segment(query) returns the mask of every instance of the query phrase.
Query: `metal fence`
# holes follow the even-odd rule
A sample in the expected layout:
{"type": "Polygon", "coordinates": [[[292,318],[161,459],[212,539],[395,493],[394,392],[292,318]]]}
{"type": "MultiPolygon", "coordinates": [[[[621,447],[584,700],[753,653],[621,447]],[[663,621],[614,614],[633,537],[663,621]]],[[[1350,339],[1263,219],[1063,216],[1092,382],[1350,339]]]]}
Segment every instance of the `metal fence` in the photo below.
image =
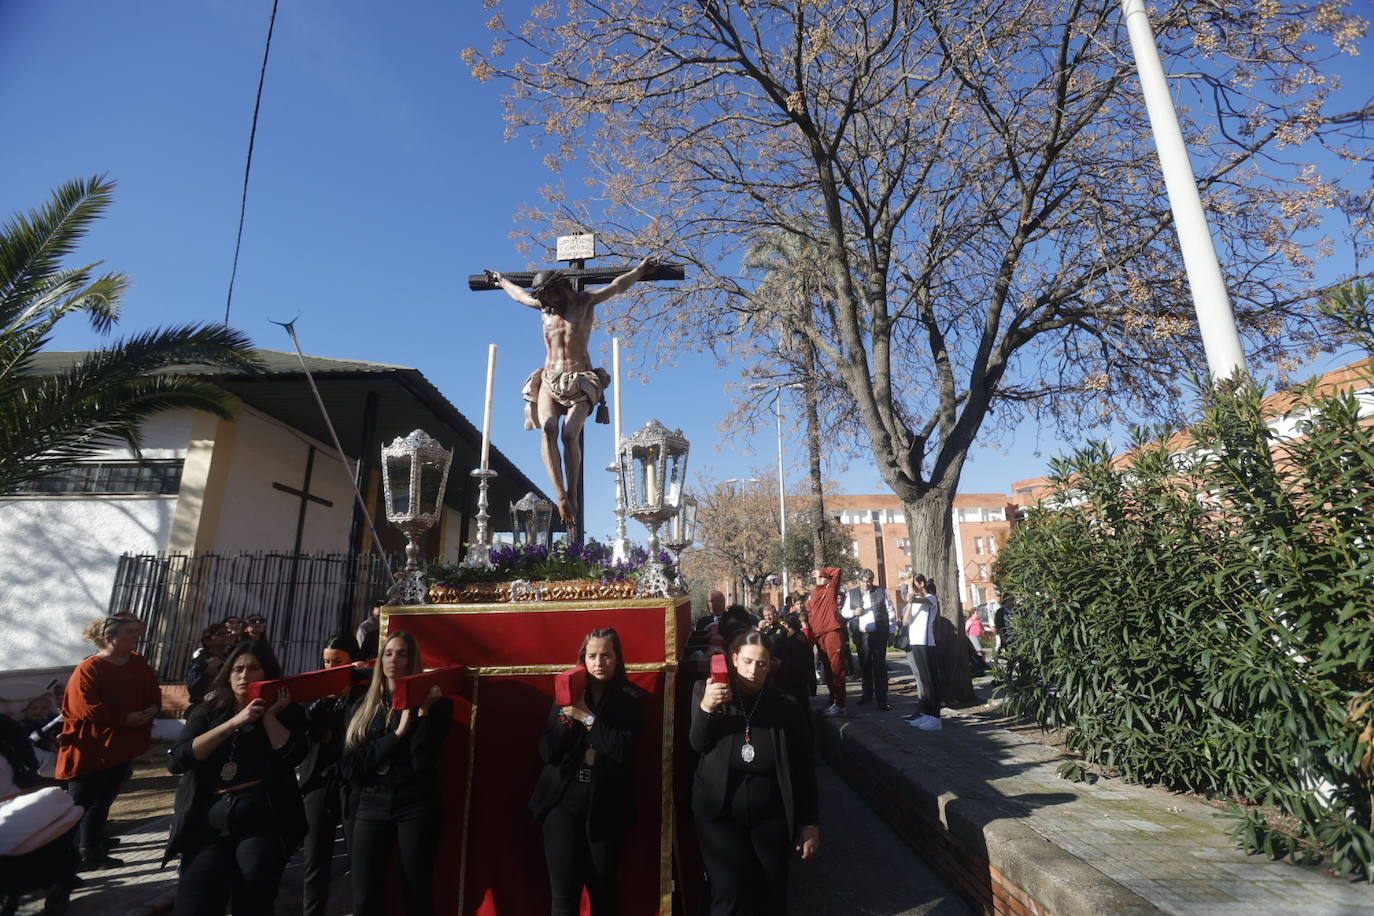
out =
{"type": "Polygon", "coordinates": [[[141,650],[164,683],[182,682],[204,626],[231,616],[261,615],[267,619],[267,639],[287,674],[319,668],[321,646],[328,637],[341,631],[352,632],[372,606],[383,602],[390,582],[385,561],[375,554],[320,553],[316,554],[261,553],[223,554],[125,554],[120,560],[109,604],[109,613],[129,612],[145,622],[148,628],[141,650]]]}

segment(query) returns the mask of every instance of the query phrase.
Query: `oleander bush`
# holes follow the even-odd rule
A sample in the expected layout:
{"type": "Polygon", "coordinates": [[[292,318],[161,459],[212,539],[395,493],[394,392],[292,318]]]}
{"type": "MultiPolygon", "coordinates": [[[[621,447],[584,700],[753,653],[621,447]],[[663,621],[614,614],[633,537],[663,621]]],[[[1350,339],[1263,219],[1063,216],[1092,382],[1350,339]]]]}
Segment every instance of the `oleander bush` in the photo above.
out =
{"type": "Polygon", "coordinates": [[[1231,804],[1235,836],[1246,849],[1302,861],[1327,859],[1338,872],[1374,880],[1374,534],[1374,434],[1354,395],[1297,390],[1286,428],[1265,415],[1260,391],[1245,385],[1204,395],[1198,423],[1170,439],[1140,429],[1131,459],[1113,464],[1108,446],[1099,442],[1052,463],[1053,493],[1016,528],[993,573],[1000,592],[1016,601],[1001,679],[1009,711],[1067,731],[1071,748],[1097,767],[1115,768],[1127,779],[1273,806],[1287,818],[1266,818],[1254,804],[1231,804]]]}

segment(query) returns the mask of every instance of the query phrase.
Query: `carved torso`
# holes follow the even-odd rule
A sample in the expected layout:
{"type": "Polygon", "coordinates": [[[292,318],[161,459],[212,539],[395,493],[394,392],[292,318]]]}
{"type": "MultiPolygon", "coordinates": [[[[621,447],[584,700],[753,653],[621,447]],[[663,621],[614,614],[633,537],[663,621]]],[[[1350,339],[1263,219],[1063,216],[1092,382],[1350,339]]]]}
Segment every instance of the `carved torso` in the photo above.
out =
{"type": "Polygon", "coordinates": [[[566,307],[561,313],[547,310],[540,311],[547,352],[545,368],[552,371],[587,371],[593,369],[588,349],[588,345],[595,319],[595,310],[589,296],[583,292],[572,292],[564,295],[566,307]]]}

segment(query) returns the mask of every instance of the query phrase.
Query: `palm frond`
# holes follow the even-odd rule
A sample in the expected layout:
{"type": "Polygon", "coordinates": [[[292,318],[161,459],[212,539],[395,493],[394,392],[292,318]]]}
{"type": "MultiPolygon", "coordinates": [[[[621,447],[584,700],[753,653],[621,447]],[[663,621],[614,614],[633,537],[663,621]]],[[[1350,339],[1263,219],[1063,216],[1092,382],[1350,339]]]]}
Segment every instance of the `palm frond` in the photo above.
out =
{"type": "MultiPolygon", "coordinates": [[[[114,183],[101,174],[70,181],[55,190],[45,205],[29,213],[14,216],[0,228],[0,327],[9,327],[17,314],[25,311],[46,287],[50,278],[61,270],[61,260],[72,252],[90,226],[111,203],[114,183]]],[[[117,314],[117,301],[98,304],[111,322],[117,314]]]]}

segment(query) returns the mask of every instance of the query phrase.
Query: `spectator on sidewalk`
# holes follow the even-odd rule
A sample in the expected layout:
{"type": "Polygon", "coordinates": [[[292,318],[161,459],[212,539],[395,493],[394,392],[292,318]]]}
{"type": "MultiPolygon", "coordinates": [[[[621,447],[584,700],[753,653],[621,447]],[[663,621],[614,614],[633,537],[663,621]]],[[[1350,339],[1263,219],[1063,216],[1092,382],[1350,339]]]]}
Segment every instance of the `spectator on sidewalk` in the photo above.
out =
{"type": "Polygon", "coordinates": [[[84,634],[99,651],[79,664],[68,680],[62,704],[63,724],[54,777],[68,781],[68,790],[74,803],[86,808],[76,835],[83,870],[117,867],[124,863],[109,856],[104,832],[111,805],[132,772],[131,762],[151,747],[151,724],[162,703],[157,677],[135,648],[143,627],[137,620],[112,617],[88,625],[84,634]]]}
{"type": "Polygon", "coordinates": [[[235,646],[242,640],[245,623],[243,619],[235,614],[227,617],[221,622],[223,626],[229,633],[229,646],[235,646]]]}
{"type": "Polygon", "coordinates": [[[82,816],[82,812],[59,787],[42,787],[30,737],[31,730],[0,713],[0,913],[9,914],[16,912],[26,896],[35,892],[45,895],[43,914],[61,913],[77,880],[78,854],[67,835],[82,816]]]}
{"type": "Polygon", "coordinates": [[[305,815],[294,768],[303,758],[307,748],[304,713],[281,688],[270,706],[263,698],[249,699],[250,685],[282,676],[280,670],[254,654],[254,643],[243,641],[232,650],[222,666],[205,701],[191,715],[169,754],[168,771],[181,777],[176,790],[173,818],[163,860],[181,856],[173,916],[222,916],[228,904],[233,916],[255,916],[272,913],[283,870],[306,832],[305,815]]]}
{"type": "Polygon", "coordinates": [[[773,655],[778,663],[777,679],[780,688],[799,703],[803,710],[809,707],[809,698],[816,694],[816,680],[813,667],[813,652],[811,643],[804,631],[800,614],[790,612],[784,619],[788,636],[772,645],[773,655]]]}
{"type": "Polygon", "coordinates": [[[850,620],[857,632],[858,658],[862,689],[859,704],[864,705],[876,699],[879,710],[888,711],[892,708],[888,703],[888,674],[886,656],[890,625],[895,622],[895,612],[885,589],[876,586],[874,571],[865,568],[860,575],[859,585],[845,594],[841,615],[850,620]]]}
{"type": "Polygon", "coordinates": [[[212,683],[217,675],[230,646],[231,632],[221,623],[208,626],[202,630],[199,647],[193,655],[187,671],[185,682],[188,690],[189,703],[193,708],[203,701],[212,683]]]}
{"type": "Polygon", "coordinates": [[[756,628],[770,641],[770,648],[776,652],[777,646],[788,637],[789,633],[787,626],[779,617],[776,607],[771,604],[764,604],[761,609],[760,618],[756,628]]]}
{"type": "Polygon", "coordinates": [[[940,709],[938,667],[935,655],[935,624],[939,614],[939,603],[932,585],[924,575],[913,576],[910,600],[903,619],[908,627],[908,660],[920,694],[916,711],[904,717],[923,730],[938,730],[942,727],[939,716],[940,709]]]}
{"type": "Polygon", "coordinates": [[[974,656],[974,669],[981,673],[987,671],[987,661],[981,640],[984,632],[984,628],[979,611],[975,609],[966,619],[965,626],[966,634],[974,656]]]}
{"type": "Polygon", "coordinates": [[[1004,598],[995,612],[993,620],[996,645],[996,652],[999,658],[1009,642],[1011,634],[1010,629],[1011,623],[1015,609],[1015,604],[1012,598],[1004,598]]]}
{"type": "Polygon", "coordinates": [[[380,622],[381,605],[374,605],[371,610],[369,616],[362,621],[358,626],[354,637],[359,649],[359,653],[355,660],[364,661],[377,659],[380,622]]]}
{"type": "Polygon", "coordinates": [[[842,647],[845,640],[843,621],[838,611],[841,570],[835,566],[813,570],[815,587],[807,603],[807,613],[815,642],[825,666],[825,678],[829,689],[830,705],[822,715],[833,716],[845,716],[846,663],[842,647]]]}

